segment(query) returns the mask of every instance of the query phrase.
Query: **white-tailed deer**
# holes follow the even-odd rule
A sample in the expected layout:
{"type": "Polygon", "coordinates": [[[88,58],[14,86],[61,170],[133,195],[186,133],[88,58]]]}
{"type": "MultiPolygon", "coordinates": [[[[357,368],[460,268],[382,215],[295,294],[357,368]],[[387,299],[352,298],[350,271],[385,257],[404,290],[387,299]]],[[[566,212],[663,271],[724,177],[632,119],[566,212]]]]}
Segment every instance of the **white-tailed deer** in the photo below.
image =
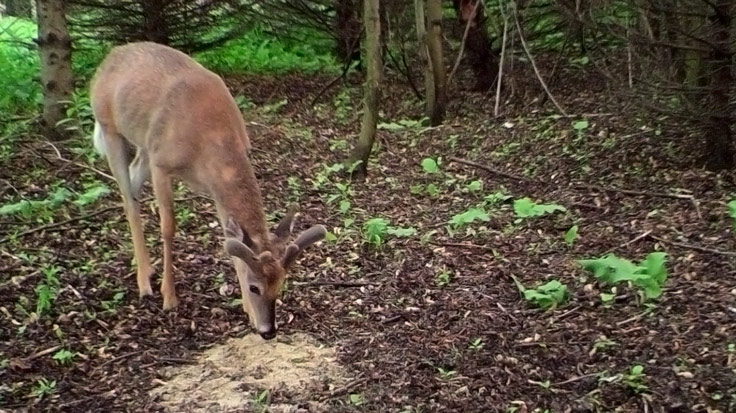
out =
{"type": "Polygon", "coordinates": [[[240,111],[221,78],[204,68],[182,52],[154,43],[142,42],[115,47],[98,68],[91,85],[91,103],[95,118],[94,143],[98,151],[106,157],[121,192],[134,246],[138,286],[141,297],[152,294],[150,278],[154,271],[146,248],[137,198],[145,181],[151,179],[159,211],[164,250],[162,292],[164,309],[173,309],[178,303],[174,283],[172,253],[175,225],[172,184],[174,178],[181,179],[193,189],[210,194],[214,200],[220,221],[225,231],[225,249],[232,257],[241,289],[244,309],[261,336],[268,340],[276,335],[275,302],[280,293],[287,270],[305,248],[323,238],[326,232],[323,226],[315,225],[289,243],[296,211],[292,207],[273,232],[269,232],[259,187],[249,157],[250,143],[240,111]],[[134,149],[136,154],[131,162],[129,152],[134,149]]]}

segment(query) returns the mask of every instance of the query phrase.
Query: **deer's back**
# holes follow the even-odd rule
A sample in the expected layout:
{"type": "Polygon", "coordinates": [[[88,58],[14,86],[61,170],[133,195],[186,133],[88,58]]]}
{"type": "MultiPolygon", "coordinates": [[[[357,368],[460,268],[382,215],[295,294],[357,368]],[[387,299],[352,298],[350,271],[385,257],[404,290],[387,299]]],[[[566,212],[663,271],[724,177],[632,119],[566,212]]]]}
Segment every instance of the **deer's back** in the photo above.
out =
{"type": "Polygon", "coordinates": [[[133,144],[153,152],[158,151],[162,154],[160,162],[170,163],[173,169],[180,163],[191,162],[193,157],[206,155],[219,147],[244,154],[249,144],[241,114],[223,81],[218,76],[202,67],[187,55],[169,47],[149,42],[140,42],[114,48],[99,67],[91,84],[91,101],[96,120],[102,124],[111,126],[133,144]]]}

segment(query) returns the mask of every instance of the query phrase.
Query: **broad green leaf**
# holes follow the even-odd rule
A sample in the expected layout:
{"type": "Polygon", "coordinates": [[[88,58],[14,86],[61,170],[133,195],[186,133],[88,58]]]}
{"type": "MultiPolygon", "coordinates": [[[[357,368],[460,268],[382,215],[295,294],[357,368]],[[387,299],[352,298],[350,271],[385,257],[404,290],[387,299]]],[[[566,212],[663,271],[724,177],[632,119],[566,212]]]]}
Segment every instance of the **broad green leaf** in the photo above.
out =
{"type": "Polygon", "coordinates": [[[460,214],[454,215],[448,223],[454,228],[458,228],[465,225],[469,224],[477,220],[481,221],[486,222],[490,221],[490,216],[486,212],[479,208],[471,208],[466,211],[460,214]]]}
{"type": "Polygon", "coordinates": [[[513,208],[516,215],[521,218],[536,217],[554,213],[555,212],[563,212],[567,210],[563,206],[556,204],[537,204],[528,198],[514,200],[513,208]]]}
{"type": "Polygon", "coordinates": [[[573,123],[573,129],[578,130],[576,131],[581,131],[588,128],[589,126],[589,122],[586,120],[581,120],[573,123]]]}
{"type": "Polygon", "coordinates": [[[399,227],[390,227],[387,229],[387,233],[398,237],[409,237],[415,235],[417,232],[416,228],[410,227],[405,228],[399,227]]]}
{"type": "Polygon", "coordinates": [[[654,252],[649,254],[642,264],[646,269],[647,274],[648,274],[657,281],[658,284],[662,284],[666,281],[667,275],[665,264],[667,254],[663,252],[654,252]]]}
{"type": "Polygon", "coordinates": [[[564,236],[564,240],[567,245],[572,246],[577,238],[578,236],[578,225],[574,225],[567,231],[566,232],[564,236]]]}
{"type": "Polygon", "coordinates": [[[439,170],[437,163],[434,159],[430,158],[424,158],[421,163],[423,169],[426,173],[431,174],[437,173],[439,170]]]}

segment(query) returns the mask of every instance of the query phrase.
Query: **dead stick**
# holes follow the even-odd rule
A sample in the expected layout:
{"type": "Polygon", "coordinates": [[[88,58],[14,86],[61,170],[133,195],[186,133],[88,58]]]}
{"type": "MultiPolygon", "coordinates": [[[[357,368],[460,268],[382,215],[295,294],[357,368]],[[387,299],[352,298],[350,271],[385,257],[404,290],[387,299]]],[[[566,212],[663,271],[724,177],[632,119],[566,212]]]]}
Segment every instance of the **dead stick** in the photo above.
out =
{"type": "Polygon", "coordinates": [[[431,242],[429,243],[436,246],[445,247],[457,247],[461,248],[480,249],[488,251],[494,250],[490,247],[475,244],[463,243],[445,243],[435,242],[431,242]]]}
{"type": "Polygon", "coordinates": [[[501,171],[478,163],[463,159],[455,157],[448,157],[451,161],[481,169],[494,174],[511,179],[526,182],[531,182],[528,178],[501,171]]]}
{"type": "Polygon", "coordinates": [[[357,282],[345,281],[313,281],[311,282],[292,282],[296,286],[322,286],[345,287],[356,287],[369,286],[380,285],[379,283],[363,282],[355,281],[357,282]]]}
{"type": "Polygon", "coordinates": [[[736,252],[725,251],[721,250],[704,247],[692,244],[684,243],[673,241],[667,240],[663,238],[656,236],[650,234],[649,237],[658,241],[672,245],[687,249],[690,249],[698,251],[711,253],[719,255],[732,256],[736,257],[736,252]]]}
{"type": "Polygon", "coordinates": [[[105,208],[92,213],[76,217],[60,222],[45,225],[30,229],[22,232],[13,236],[9,236],[0,240],[0,244],[7,242],[14,238],[19,238],[38,232],[58,228],[68,224],[96,216],[122,207],[122,205],[105,208]]]}
{"type": "Polygon", "coordinates": [[[327,399],[336,397],[344,394],[348,392],[352,389],[368,381],[368,378],[360,378],[362,379],[357,379],[350,382],[344,386],[336,389],[330,392],[329,395],[322,397],[322,401],[326,401],[327,399]]]}
{"type": "Polygon", "coordinates": [[[598,186],[599,185],[581,184],[576,184],[574,187],[578,189],[592,189],[604,192],[612,192],[633,195],[653,197],[660,197],[667,198],[688,200],[690,201],[695,198],[691,195],[675,194],[671,194],[659,192],[655,192],[632,190],[598,186]]]}

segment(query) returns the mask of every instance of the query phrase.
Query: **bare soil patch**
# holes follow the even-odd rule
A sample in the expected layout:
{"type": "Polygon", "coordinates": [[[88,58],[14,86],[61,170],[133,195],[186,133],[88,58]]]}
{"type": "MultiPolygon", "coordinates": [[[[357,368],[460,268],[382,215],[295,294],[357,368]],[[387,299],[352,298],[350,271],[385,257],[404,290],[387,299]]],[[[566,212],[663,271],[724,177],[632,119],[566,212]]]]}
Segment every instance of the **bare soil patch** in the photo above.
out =
{"type": "Polygon", "coordinates": [[[236,411],[250,408],[255,409],[268,403],[268,393],[277,392],[291,399],[290,403],[283,402],[278,406],[270,406],[271,411],[282,412],[308,411],[313,412],[326,411],[326,407],[314,396],[325,390],[333,390],[345,382],[340,366],[336,362],[335,350],[318,344],[315,340],[304,334],[279,337],[272,341],[265,341],[257,335],[251,334],[241,338],[228,339],[224,344],[214,346],[197,358],[195,363],[182,367],[170,367],[164,370],[164,382],[150,393],[158,398],[169,411],[210,412],[236,411]]]}

